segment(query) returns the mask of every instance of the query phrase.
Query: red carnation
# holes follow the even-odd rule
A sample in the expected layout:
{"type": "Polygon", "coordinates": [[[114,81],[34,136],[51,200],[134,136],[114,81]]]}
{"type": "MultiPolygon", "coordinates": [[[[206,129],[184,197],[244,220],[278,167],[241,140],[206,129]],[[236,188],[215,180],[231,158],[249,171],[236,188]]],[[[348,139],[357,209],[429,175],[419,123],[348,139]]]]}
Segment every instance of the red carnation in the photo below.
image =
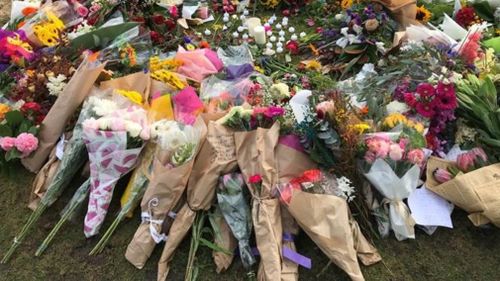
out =
{"type": "Polygon", "coordinates": [[[249,181],[250,184],[257,184],[262,182],[262,177],[258,174],[251,176],[248,181],[249,181]]]}
{"type": "Polygon", "coordinates": [[[24,112],[32,111],[33,112],[39,112],[41,110],[41,106],[38,103],[34,102],[27,102],[21,107],[21,111],[24,112]]]}
{"type": "Polygon", "coordinates": [[[288,49],[290,53],[295,55],[299,53],[299,45],[297,41],[288,41],[286,45],[285,44],[286,49],[288,49]]]}
{"type": "Polygon", "coordinates": [[[154,15],[152,18],[153,22],[158,25],[160,25],[164,23],[165,21],[165,17],[161,15],[154,15]]]}

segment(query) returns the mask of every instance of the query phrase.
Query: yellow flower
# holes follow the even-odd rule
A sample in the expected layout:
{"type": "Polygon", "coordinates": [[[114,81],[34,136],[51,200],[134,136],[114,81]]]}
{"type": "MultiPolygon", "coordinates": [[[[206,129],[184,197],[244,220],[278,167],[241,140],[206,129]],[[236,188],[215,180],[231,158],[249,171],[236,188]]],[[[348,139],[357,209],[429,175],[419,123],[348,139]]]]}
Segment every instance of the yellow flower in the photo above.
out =
{"type": "Polygon", "coordinates": [[[422,5],[423,6],[417,7],[416,20],[417,20],[424,23],[430,22],[429,21],[432,17],[432,13],[426,8],[422,5]]]}
{"type": "Polygon", "coordinates": [[[322,68],[322,66],[320,62],[316,60],[310,60],[305,63],[305,65],[306,69],[310,70],[314,70],[315,71],[320,72],[322,68]]]}
{"type": "Polygon", "coordinates": [[[272,8],[275,8],[280,2],[280,0],[262,0],[261,3],[265,6],[272,8]]]}
{"type": "Polygon", "coordinates": [[[139,92],[135,91],[120,90],[116,90],[117,93],[127,98],[134,103],[140,105],[142,105],[143,101],[142,95],[139,92]]]}
{"type": "Polygon", "coordinates": [[[213,30],[216,31],[221,29],[224,27],[220,24],[213,24],[212,27],[213,30]]]}
{"type": "Polygon", "coordinates": [[[353,0],[341,0],[341,7],[343,10],[347,9],[351,7],[353,3],[353,0]]]}
{"type": "Polygon", "coordinates": [[[33,28],[34,33],[37,38],[43,45],[51,47],[57,45],[58,43],[60,33],[65,27],[63,22],[55,15],[51,12],[49,10],[46,14],[47,19],[41,22],[34,25],[33,28]]]}
{"type": "Polygon", "coordinates": [[[196,50],[196,46],[195,46],[192,44],[188,44],[187,43],[186,48],[188,51],[192,51],[196,50]]]}
{"type": "Polygon", "coordinates": [[[9,112],[10,111],[10,107],[8,105],[1,103],[0,104],[0,121],[3,121],[4,117],[5,119],[5,114],[9,112]]]}
{"type": "Polygon", "coordinates": [[[257,66],[254,66],[254,70],[262,74],[264,74],[265,70],[264,72],[264,69],[259,66],[255,65],[257,66]]]}
{"type": "Polygon", "coordinates": [[[349,128],[353,130],[357,133],[359,134],[363,134],[363,133],[371,128],[369,124],[365,123],[360,123],[353,125],[349,125],[349,128]]]}
{"type": "Polygon", "coordinates": [[[150,66],[149,68],[151,72],[153,72],[164,69],[170,70],[174,70],[179,66],[183,65],[182,61],[174,58],[160,59],[159,56],[153,56],[151,57],[150,58],[150,63],[149,61],[150,66]]]}
{"type": "Polygon", "coordinates": [[[181,90],[182,89],[186,86],[184,82],[173,72],[162,69],[152,72],[151,73],[151,77],[162,82],[170,85],[176,88],[181,90]]]}
{"type": "Polygon", "coordinates": [[[403,115],[400,113],[392,113],[385,118],[383,122],[383,126],[391,129],[398,125],[399,123],[403,123],[403,124],[407,123],[407,118],[403,115]]]}

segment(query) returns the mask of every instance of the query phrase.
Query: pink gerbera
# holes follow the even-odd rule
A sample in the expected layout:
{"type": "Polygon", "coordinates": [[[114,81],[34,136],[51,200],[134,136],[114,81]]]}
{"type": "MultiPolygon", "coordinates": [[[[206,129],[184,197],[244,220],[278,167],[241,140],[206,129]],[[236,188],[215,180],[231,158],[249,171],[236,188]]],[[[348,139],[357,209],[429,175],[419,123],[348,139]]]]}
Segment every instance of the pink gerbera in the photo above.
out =
{"type": "Polygon", "coordinates": [[[442,94],[455,93],[455,92],[454,88],[452,84],[446,84],[442,82],[439,82],[436,88],[437,95],[438,94],[442,94]]]}
{"type": "Polygon", "coordinates": [[[448,93],[439,95],[434,98],[433,103],[435,104],[435,108],[438,110],[452,110],[456,108],[457,106],[457,100],[456,96],[454,92],[450,92],[448,93]]]}
{"type": "Polygon", "coordinates": [[[435,87],[428,83],[422,83],[417,86],[416,91],[421,97],[430,97],[434,95],[435,93],[435,87]]]}
{"type": "Polygon", "coordinates": [[[433,107],[431,103],[428,103],[418,102],[416,106],[416,109],[417,113],[424,117],[431,118],[435,115],[435,112],[433,107]]]}

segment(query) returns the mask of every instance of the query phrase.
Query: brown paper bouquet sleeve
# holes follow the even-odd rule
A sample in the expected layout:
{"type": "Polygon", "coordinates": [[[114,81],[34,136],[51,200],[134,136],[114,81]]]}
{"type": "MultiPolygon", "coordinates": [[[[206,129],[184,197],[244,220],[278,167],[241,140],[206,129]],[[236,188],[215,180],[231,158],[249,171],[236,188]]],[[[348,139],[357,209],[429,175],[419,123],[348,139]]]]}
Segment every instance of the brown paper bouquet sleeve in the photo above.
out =
{"type": "Polygon", "coordinates": [[[279,137],[280,124],[276,122],[270,129],[258,128],[256,130],[248,132],[239,132],[235,133],[235,140],[238,164],[243,174],[248,186],[251,187],[248,181],[249,177],[258,174],[262,177],[262,185],[260,194],[250,188],[253,197],[252,204],[252,217],[258,249],[261,257],[258,275],[258,280],[281,280],[282,244],[282,226],[279,200],[272,198],[272,189],[278,182],[278,172],[275,152],[279,137]]]}
{"type": "Polygon", "coordinates": [[[357,258],[353,234],[349,220],[349,212],[346,200],[333,195],[316,194],[308,193],[291,188],[292,194],[289,204],[286,204],[288,210],[300,226],[323,252],[338,266],[346,272],[352,280],[359,281],[364,279],[357,258]]]}
{"type": "Polygon", "coordinates": [[[40,126],[40,131],[38,136],[39,142],[38,149],[28,158],[22,160],[22,164],[29,170],[33,172],[39,171],[46,161],[52,149],[55,145],[64,131],[66,124],[84,100],[89,94],[96,80],[101,72],[104,68],[105,64],[97,64],[85,59],[80,65],[50,110],[40,126]]]}
{"type": "Polygon", "coordinates": [[[427,166],[427,179],[426,184],[427,188],[469,213],[469,219],[477,226],[492,222],[495,226],[500,227],[500,163],[495,164],[484,167],[465,174],[458,175],[453,179],[445,183],[439,184],[433,179],[433,171],[438,168],[446,169],[455,163],[434,157],[430,157],[427,166]]]}

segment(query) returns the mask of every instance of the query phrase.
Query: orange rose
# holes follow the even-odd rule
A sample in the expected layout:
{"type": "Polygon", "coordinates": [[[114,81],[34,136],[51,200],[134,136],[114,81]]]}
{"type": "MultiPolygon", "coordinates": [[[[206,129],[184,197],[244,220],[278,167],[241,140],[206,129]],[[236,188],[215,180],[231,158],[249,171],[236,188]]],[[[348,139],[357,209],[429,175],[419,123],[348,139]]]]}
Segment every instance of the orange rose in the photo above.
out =
{"type": "Polygon", "coordinates": [[[0,121],[1,121],[5,118],[5,114],[9,112],[10,111],[10,107],[5,104],[0,103],[0,121]]]}

